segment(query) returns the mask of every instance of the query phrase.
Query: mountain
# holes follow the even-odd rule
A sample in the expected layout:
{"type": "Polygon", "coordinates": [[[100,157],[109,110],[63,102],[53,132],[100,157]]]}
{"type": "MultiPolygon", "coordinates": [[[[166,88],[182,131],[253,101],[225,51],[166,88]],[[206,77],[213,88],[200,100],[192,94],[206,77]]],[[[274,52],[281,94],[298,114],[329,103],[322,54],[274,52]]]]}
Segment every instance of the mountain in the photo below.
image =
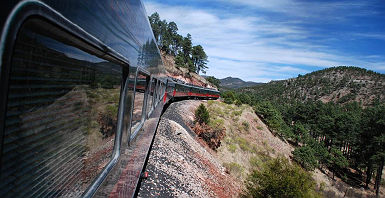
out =
{"type": "Polygon", "coordinates": [[[262,83],[251,82],[253,81],[248,81],[246,82],[238,78],[228,77],[227,77],[223,79],[220,79],[220,85],[221,87],[230,88],[236,88],[249,87],[257,85],[262,83]]]}
{"type": "Polygon", "coordinates": [[[279,101],[283,102],[293,100],[304,102],[305,101],[314,101],[318,100],[324,102],[333,102],[342,104],[354,101],[359,102],[364,106],[370,106],[376,103],[385,103],[385,75],[361,68],[344,66],[338,66],[317,71],[304,75],[300,75],[296,78],[278,81],[273,81],[269,83],[257,85],[251,88],[243,88],[242,90],[246,92],[250,92],[258,98],[263,99],[279,101]]]}

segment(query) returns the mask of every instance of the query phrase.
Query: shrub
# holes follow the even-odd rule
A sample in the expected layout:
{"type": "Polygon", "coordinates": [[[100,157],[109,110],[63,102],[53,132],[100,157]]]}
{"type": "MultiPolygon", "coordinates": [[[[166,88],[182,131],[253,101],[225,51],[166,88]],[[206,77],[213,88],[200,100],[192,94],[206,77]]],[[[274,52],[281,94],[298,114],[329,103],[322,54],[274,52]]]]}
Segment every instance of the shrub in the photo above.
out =
{"type": "Polygon", "coordinates": [[[241,106],[242,104],[243,103],[239,100],[235,100],[234,104],[238,106],[241,106]]]}
{"type": "Polygon", "coordinates": [[[319,189],[320,191],[324,191],[326,188],[326,183],[325,182],[321,182],[320,185],[319,189]]]}
{"type": "Polygon", "coordinates": [[[244,151],[251,151],[250,143],[245,139],[240,137],[237,137],[236,140],[240,148],[244,151]]]}
{"type": "Polygon", "coordinates": [[[214,104],[216,102],[214,100],[210,100],[208,101],[207,102],[208,106],[210,106],[214,104]]]}
{"type": "Polygon", "coordinates": [[[111,117],[113,119],[117,119],[114,117],[117,117],[118,109],[118,105],[116,104],[110,104],[112,105],[108,105],[105,107],[105,111],[107,115],[107,116],[111,117]]]}
{"type": "Polygon", "coordinates": [[[225,114],[220,107],[214,106],[209,106],[208,110],[210,115],[212,116],[216,116],[225,117],[225,114]]]}
{"type": "Polygon", "coordinates": [[[228,150],[232,153],[234,153],[235,152],[237,148],[236,145],[232,144],[229,144],[228,146],[228,150]]]}
{"type": "Polygon", "coordinates": [[[320,195],[315,192],[314,189],[316,185],[310,174],[297,165],[291,164],[286,158],[280,157],[269,161],[263,165],[261,171],[253,171],[249,176],[246,182],[246,190],[243,197],[294,197],[298,198],[305,197],[320,197],[320,195]]]}
{"type": "Polygon", "coordinates": [[[210,119],[209,113],[206,108],[203,104],[200,104],[198,108],[196,109],[195,114],[195,121],[201,124],[204,123],[208,124],[209,123],[209,119],[210,119]]]}
{"type": "Polygon", "coordinates": [[[250,127],[249,123],[245,121],[244,122],[243,120],[242,125],[245,131],[249,131],[250,127]]]}
{"type": "Polygon", "coordinates": [[[263,165],[263,161],[258,157],[256,157],[254,156],[250,158],[249,162],[251,166],[255,169],[258,169],[262,167],[263,165]]]}
{"type": "Polygon", "coordinates": [[[224,125],[224,120],[219,118],[215,119],[211,119],[211,120],[209,124],[210,127],[214,129],[223,130],[225,128],[224,125]]]}
{"type": "Polygon", "coordinates": [[[205,124],[206,123],[200,124],[197,122],[194,127],[193,129],[194,131],[198,136],[199,137],[203,139],[211,149],[215,150],[221,146],[221,142],[224,138],[226,134],[225,135],[225,130],[224,130],[221,128],[213,128],[205,124]]]}
{"type": "Polygon", "coordinates": [[[232,104],[233,102],[234,101],[230,98],[224,98],[224,102],[227,104],[232,104]]]}
{"type": "Polygon", "coordinates": [[[241,175],[243,171],[244,171],[242,166],[237,163],[233,162],[229,162],[231,163],[224,163],[223,165],[227,170],[227,171],[237,175],[241,175]]]}
{"type": "Polygon", "coordinates": [[[232,116],[240,116],[242,114],[242,110],[236,111],[238,110],[234,110],[233,112],[232,110],[232,114],[231,112],[232,116]]]}

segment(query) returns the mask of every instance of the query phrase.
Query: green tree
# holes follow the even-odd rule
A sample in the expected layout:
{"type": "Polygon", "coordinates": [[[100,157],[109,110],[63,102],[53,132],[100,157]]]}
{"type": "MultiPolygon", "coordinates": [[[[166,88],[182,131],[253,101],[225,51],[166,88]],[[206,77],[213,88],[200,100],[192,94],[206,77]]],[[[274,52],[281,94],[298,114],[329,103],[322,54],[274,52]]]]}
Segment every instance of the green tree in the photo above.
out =
{"type": "Polygon", "coordinates": [[[316,153],[311,146],[305,145],[307,146],[297,147],[293,152],[293,156],[294,160],[298,162],[303,168],[309,171],[311,171],[318,167],[318,160],[316,157],[316,153]]]}
{"type": "Polygon", "coordinates": [[[158,42],[160,34],[161,34],[160,21],[160,17],[158,13],[156,12],[154,13],[149,17],[149,21],[154,35],[156,41],[158,42]]]}
{"type": "Polygon", "coordinates": [[[192,50],[192,41],[191,34],[188,33],[186,37],[183,38],[183,42],[182,47],[183,54],[185,58],[186,59],[190,59],[190,57],[192,50]]]}
{"type": "Polygon", "coordinates": [[[240,93],[237,97],[239,101],[243,104],[250,104],[252,103],[251,99],[249,95],[244,93],[240,93]]]}
{"type": "MultiPolygon", "coordinates": [[[[176,56],[181,50],[183,40],[183,36],[180,35],[176,33],[174,35],[173,33],[172,40],[172,45],[171,49],[172,55],[176,56]]],[[[177,29],[176,23],[175,25],[175,29],[177,29]]],[[[172,23],[174,22],[170,22],[170,24],[172,23]]]]}
{"type": "Polygon", "coordinates": [[[208,58],[202,46],[200,45],[196,45],[198,46],[193,46],[192,51],[192,59],[195,69],[196,67],[196,72],[198,75],[201,70],[203,72],[201,73],[206,73],[208,59],[207,61],[207,57],[208,58]]]}
{"type": "Polygon", "coordinates": [[[209,76],[205,78],[207,79],[206,80],[213,84],[218,88],[219,88],[220,84],[221,83],[219,79],[218,79],[213,76],[209,76]]]}
{"type": "Polygon", "coordinates": [[[179,53],[178,54],[176,58],[175,63],[177,66],[182,67],[188,68],[190,72],[196,72],[196,69],[194,65],[191,57],[192,49],[192,44],[191,35],[189,34],[187,34],[187,36],[183,38],[181,46],[181,52],[179,53]]]}
{"type": "Polygon", "coordinates": [[[278,135],[284,138],[293,138],[294,134],[292,133],[291,129],[284,120],[281,113],[280,112],[272,103],[268,102],[264,101],[266,102],[260,102],[255,105],[254,108],[255,113],[260,116],[269,127],[271,129],[278,133],[278,135]]]}
{"type": "Polygon", "coordinates": [[[338,148],[334,147],[333,146],[330,150],[329,157],[329,161],[328,163],[330,168],[334,169],[333,174],[333,180],[334,178],[334,174],[335,172],[347,167],[349,164],[345,157],[344,157],[342,153],[338,148]]]}
{"type": "Polygon", "coordinates": [[[174,60],[175,62],[176,67],[185,67],[185,63],[184,56],[183,57],[182,53],[178,53],[180,54],[177,54],[174,60]]]}
{"type": "Polygon", "coordinates": [[[232,104],[236,99],[236,97],[233,91],[226,91],[222,93],[221,96],[223,99],[224,97],[224,102],[227,104],[232,104]]]}
{"type": "Polygon", "coordinates": [[[261,171],[255,171],[251,173],[246,182],[246,188],[245,197],[269,197],[273,198],[277,197],[282,198],[321,197],[314,191],[315,183],[310,174],[297,165],[291,164],[286,158],[280,157],[269,161],[263,166],[261,171]]]}
{"type": "MultiPolygon", "coordinates": [[[[376,167],[378,173],[382,172],[384,166],[385,152],[385,105],[376,105],[376,106],[365,109],[364,112],[362,126],[363,124],[363,130],[361,136],[362,141],[363,141],[360,145],[361,156],[362,162],[366,165],[367,169],[366,173],[367,175],[366,186],[368,186],[371,180],[372,175],[376,167]]],[[[380,184],[382,174],[377,174],[377,176],[375,179],[376,195],[380,187],[379,182],[380,184]]]]}
{"type": "Polygon", "coordinates": [[[209,113],[207,109],[204,104],[200,104],[196,110],[195,113],[195,121],[201,124],[203,124],[203,123],[207,124],[209,123],[209,119],[210,119],[209,113]]]}

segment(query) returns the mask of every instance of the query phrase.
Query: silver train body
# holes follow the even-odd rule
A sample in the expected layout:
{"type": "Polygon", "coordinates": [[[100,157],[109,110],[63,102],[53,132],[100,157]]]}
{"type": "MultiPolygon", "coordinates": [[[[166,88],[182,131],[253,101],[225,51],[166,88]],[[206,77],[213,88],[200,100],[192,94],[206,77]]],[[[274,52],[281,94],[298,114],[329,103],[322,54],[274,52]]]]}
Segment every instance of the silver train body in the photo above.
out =
{"type": "Polygon", "coordinates": [[[203,99],[216,99],[220,96],[218,91],[186,84],[168,77],[166,73],[142,3],[138,0],[64,0],[38,0],[15,1],[9,0],[2,3],[0,21],[1,32],[0,89],[0,143],[1,164],[0,171],[0,197],[131,197],[135,195],[153,140],[162,112],[169,103],[176,100],[196,98],[203,99]]]}

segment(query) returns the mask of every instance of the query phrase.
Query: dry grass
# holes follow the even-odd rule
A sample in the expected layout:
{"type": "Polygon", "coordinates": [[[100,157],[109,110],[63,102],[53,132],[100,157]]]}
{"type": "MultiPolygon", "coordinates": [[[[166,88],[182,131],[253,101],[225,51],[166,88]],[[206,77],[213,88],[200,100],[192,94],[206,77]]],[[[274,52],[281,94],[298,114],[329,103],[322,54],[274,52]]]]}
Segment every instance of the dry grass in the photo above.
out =
{"type": "MultiPolygon", "coordinates": [[[[260,167],[266,160],[269,156],[276,156],[281,154],[271,145],[280,145],[283,147],[279,139],[274,137],[263,123],[254,112],[250,106],[244,105],[239,106],[226,104],[219,101],[207,101],[207,107],[210,114],[210,125],[225,128],[226,130],[226,136],[220,147],[218,148],[217,155],[219,159],[231,175],[244,181],[249,173],[254,169],[260,167]]],[[[285,153],[284,156],[288,156],[291,148],[279,149],[285,153]]]]}

